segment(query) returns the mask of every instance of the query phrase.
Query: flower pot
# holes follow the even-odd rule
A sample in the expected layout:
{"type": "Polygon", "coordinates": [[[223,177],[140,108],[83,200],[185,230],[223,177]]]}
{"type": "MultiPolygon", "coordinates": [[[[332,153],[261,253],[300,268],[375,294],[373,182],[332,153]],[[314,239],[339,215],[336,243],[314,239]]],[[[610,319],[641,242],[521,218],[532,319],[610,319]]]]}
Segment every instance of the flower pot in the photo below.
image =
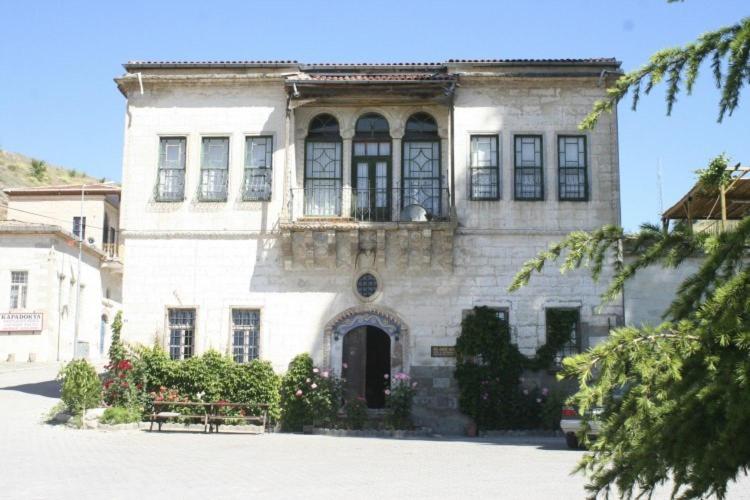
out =
{"type": "Polygon", "coordinates": [[[476,437],[477,435],[477,426],[475,422],[472,421],[468,423],[467,424],[465,428],[466,436],[469,437],[476,437]]]}

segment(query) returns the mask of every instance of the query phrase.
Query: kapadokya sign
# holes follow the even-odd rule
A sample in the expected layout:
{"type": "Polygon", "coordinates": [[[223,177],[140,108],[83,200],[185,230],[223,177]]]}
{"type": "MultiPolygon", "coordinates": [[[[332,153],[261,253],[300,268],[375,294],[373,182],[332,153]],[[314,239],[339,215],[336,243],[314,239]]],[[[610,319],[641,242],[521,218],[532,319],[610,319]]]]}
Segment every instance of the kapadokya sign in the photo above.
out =
{"type": "Polygon", "coordinates": [[[6,334],[17,333],[24,333],[28,334],[41,333],[43,326],[43,313],[39,312],[0,312],[0,333],[6,334]]]}

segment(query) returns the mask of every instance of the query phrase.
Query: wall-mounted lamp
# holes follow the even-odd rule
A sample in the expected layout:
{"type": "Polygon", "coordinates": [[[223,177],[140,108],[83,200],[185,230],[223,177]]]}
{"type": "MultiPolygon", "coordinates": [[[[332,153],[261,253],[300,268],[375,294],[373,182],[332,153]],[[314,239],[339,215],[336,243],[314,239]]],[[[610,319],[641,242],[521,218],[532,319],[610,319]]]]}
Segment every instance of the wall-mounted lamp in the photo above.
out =
{"type": "Polygon", "coordinates": [[[339,335],[338,331],[335,331],[334,334],[334,341],[339,341],[339,335]]]}
{"type": "Polygon", "coordinates": [[[398,342],[400,339],[400,330],[396,330],[394,336],[396,342],[398,342]]]}

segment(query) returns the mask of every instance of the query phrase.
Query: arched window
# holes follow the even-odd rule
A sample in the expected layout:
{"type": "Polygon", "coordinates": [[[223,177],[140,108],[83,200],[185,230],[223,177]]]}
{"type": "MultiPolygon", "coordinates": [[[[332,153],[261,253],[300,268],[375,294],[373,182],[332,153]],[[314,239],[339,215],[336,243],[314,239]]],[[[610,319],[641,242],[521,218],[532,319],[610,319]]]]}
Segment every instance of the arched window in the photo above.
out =
{"type": "Polygon", "coordinates": [[[391,195],[390,191],[391,179],[391,142],[388,121],[382,116],[375,113],[368,113],[359,118],[355,127],[355,135],[353,143],[352,180],[355,212],[354,216],[358,220],[368,220],[381,221],[390,220],[391,212],[391,195]]]}
{"type": "Polygon", "coordinates": [[[326,216],[341,215],[342,169],[342,145],[338,121],[331,114],[319,114],[310,122],[306,141],[304,193],[305,215],[326,216]]]}
{"type": "Polygon", "coordinates": [[[407,120],[403,142],[402,171],[402,207],[413,205],[421,205],[431,217],[441,217],[442,199],[441,172],[441,161],[440,154],[441,144],[436,121],[432,116],[426,113],[420,112],[414,114],[407,120]]]}

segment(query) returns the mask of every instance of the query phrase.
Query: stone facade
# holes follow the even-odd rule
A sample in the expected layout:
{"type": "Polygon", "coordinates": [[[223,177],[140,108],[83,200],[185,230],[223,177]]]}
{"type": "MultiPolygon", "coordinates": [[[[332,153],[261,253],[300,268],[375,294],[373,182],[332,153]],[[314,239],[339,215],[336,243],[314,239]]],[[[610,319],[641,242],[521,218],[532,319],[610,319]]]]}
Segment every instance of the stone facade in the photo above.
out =
{"type": "Polygon", "coordinates": [[[194,348],[197,353],[210,349],[232,353],[232,308],[259,310],[259,354],[281,371],[295,354],[310,351],[316,362],[341,372],[341,333],[333,334],[341,318],[370,315],[398,328],[391,330],[392,368],[410,372],[419,383],[417,416],[430,427],[457,430],[455,382],[452,377],[453,358],[431,357],[431,347],[454,345],[464,311],[482,305],[507,309],[513,338],[523,352],[532,355],[545,338],[545,308],[578,308],[583,348],[607,335],[608,327],[622,322],[623,308],[619,303],[597,310],[607,277],[594,284],[583,271],[561,276],[556,269],[546,270],[525,288],[511,296],[506,289],[525,260],[571,231],[620,222],[620,202],[616,114],[603,116],[594,131],[580,132],[576,128],[595,100],[604,96],[606,82],[620,73],[618,63],[613,60],[469,62],[437,64],[424,68],[404,65],[321,67],[284,63],[174,64],[131,63],[117,83],[127,99],[123,169],[122,235],[127,255],[123,286],[126,340],[169,346],[168,309],[195,309],[194,348]],[[403,144],[409,118],[420,111],[435,118],[439,143],[442,214],[427,221],[403,221],[396,206],[384,221],[361,221],[346,211],[354,194],[352,149],[358,117],[375,112],[389,122],[391,188],[402,182],[403,144]],[[331,217],[305,217],[305,148],[310,122],[324,112],[338,120],[341,145],[342,214],[331,217]],[[519,134],[541,135],[544,193],[541,201],[514,200],[513,137],[519,134]],[[245,201],[241,197],[246,136],[273,137],[273,188],[269,202],[245,201]],[[586,135],[587,201],[558,201],[558,135],[586,135]],[[496,135],[498,146],[499,200],[475,201],[470,198],[469,151],[471,135],[496,135]],[[202,137],[229,137],[227,201],[198,201],[202,137]],[[157,202],[154,186],[158,178],[160,137],[185,137],[185,200],[177,202],[157,202]],[[377,277],[378,292],[368,298],[357,293],[355,282],[365,272],[377,277]],[[415,83],[415,74],[426,75],[415,83]]]}

